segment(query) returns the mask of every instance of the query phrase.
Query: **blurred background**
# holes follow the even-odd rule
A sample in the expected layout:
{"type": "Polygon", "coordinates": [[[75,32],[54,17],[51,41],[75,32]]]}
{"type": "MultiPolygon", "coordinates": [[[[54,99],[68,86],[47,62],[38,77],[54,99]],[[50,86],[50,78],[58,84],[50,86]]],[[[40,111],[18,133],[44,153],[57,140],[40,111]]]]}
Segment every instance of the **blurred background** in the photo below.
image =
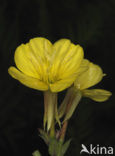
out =
{"type": "MultiPolygon", "coordinates": [[[[99,103],[94,102],[91,100],[83,98],[69,123],[66,139],[71,137],[72,139],[71,145],[66,155],[80,156],[81,144],[85,144],[88,148],[90,144],[104,146],[110,146],[114,147],[115,143],[115,82],[114,84],[115,76],[114,70],[115,66],[115,47],[114,49],[115,41],[115,1],[113,0],[66,0],[67,1],[61,0],[56,1],[50,0],[9,0],[1,0],[0,3],[0,71],[1,75],[0,82],[0,155],[9,156],[31,156],[34,150],[39,149],[43,156],[47,156],[47,147],[39,136],[37,128],[42,127],[43,109],[43,93],[26,87],[10,77],[7,71],[9,66],[14,65],[14,54],[16,47],[22,43],[26,43],[32,38],[42,36],[40,37],[45,37],[53,42],[61,38],[68,38],[74,43],[83,46],[85,53],[85,57],[97,64],[99,64],[107,75],[102,82],[97,85],[96,88],[103,88],[112,91],[113,95],[107,102],[99,103]]],[[[59,98],[63,99],[65,91],[59,94],[59,98]]]]}

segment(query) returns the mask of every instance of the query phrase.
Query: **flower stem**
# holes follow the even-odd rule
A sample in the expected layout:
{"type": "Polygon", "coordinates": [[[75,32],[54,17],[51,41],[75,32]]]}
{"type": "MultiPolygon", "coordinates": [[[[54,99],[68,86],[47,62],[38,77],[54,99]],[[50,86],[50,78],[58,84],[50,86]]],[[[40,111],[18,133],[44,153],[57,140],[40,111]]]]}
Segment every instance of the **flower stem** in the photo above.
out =
{"type": "Polygon", "coordinates": [[[68,120],[66,120],[63,124],[60,134],[60,141],[62,141],[63,142],[65,138],[67,128],[68,124],[68,120]]]}

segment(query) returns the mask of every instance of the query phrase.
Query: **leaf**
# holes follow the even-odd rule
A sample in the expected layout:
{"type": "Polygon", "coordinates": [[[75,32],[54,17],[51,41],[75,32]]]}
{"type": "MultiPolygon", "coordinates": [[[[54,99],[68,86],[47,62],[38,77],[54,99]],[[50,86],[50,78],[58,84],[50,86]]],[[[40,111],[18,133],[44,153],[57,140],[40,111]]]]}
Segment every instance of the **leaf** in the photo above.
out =
{"type": "Polygon", "coordinates": [[[40,152],[37,150],[33,152],[32,155],[35,156],[41,156],[40,152]]]}
{"type": "Polygon", "coordinates": [[[44,141],[47,145],[49,142],[49,138],[48,134],[41,129],[39,129],[40,135],[40,136],[44,141]]]}
{"type": "Polygon", "coordinates": [[[65,154],[70,144],[71,140],[70,138],[67,142],[66,140],[66,142],[62,147],[62,156],[65,154]]]}

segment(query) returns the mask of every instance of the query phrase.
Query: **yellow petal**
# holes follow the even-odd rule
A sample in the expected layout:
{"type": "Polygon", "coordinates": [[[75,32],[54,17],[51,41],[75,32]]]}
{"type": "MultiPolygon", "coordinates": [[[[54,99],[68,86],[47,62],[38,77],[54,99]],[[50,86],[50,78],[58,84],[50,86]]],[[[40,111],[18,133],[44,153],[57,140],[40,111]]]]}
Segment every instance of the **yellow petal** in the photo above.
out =
{"type": "Polygon", "coordinates": [[[69,79],[73,80],[67,85],[70,86],[72,82],[73,83],[72,81],[74,81],[76,77],[77,71],[80,65],[83,58],[84,53],[82,48],[78,45],[75,45],[70,42],[70,40],[64,39],[57,41],[53,46],[53,50],[54,52],[52,58],[52,65],[50,69],[50,75],[49,79],[51,80],[52,84],[56,78],[57,82],[58,85],[58,81],[63,80],[71,78],[69,79]],[[70,77],[74,77],[74,79],[72,78],[70,77]]]}
{"type": "Polygon", "coordinates": [[[10,67],[8,70],[9,74],[14,78],[18,80],[23,84],[26,86],[30,87],[31,88],[44,91],[44,90],[48,90],[48,86],[44,83],[36,78],[31,77],[24,74],[18,70],[14,67],[10,67]]]}
{"type": "Polygon", "coordinates": [[[98,83],[102,80],[103,76],[104,75],[102,70],[99,66],[92,63],[89,63],[89,67],[88,70],[79,75],[74,83],[75,87],[79,88],[81,90],[88,88],[92,86],[93,86],[98,83]]]}
{"type": "Polygon", "coordinates": [[[57,74],[58,74],[61,63],[65,56],[69,48],[71,43],[70,44],[70,40],[64,39],[62,39],[54,43],[53,48],[53,53],[51,62],[50,75],[49,74],[50,77],[49,78],[52,83],[55,79],[56,76],[57,78],[57,74]]]}
{"type": "Polygon", "coordinates": [[[71,76],[76,73],[77,75],[77,72],[83,59],[84,53],[82,47],[78,45],[71,44],[70,48],[67,52],[67,53],[61,63],[61,65],[59,69],[59,77],[62,79],[64,79],[68,77],[69,76],[71,76]]]}
{"type": "Polygon", "coordinates": [[[31,76],[35,78],[43,79],[44,77],[44,73],[46,77],[46,68],[48,61],[49,61],[52,50],[51,51],[52,45],[49,40],[48,40],[44,38],[39,37],[37,38],[31,39],[29,43],[25,44],[23,44],[16,49],[15,54],[15,62],[17,67],[24,73],[29,76],[31,76]]]}
{"type": "Polygon", "coordinates": [[[92,89],[90,90],[89,89],[81,91],[83,92],[83,96],[88,97],[95,101],[100,102],[106,101],[112,94],[112,93],[106,90],[100,89],[92,89]]]}
{"type": "Polygon", "coordinates": [[[38,78],[39,76],[33,65],[29,55],[30,54],[30,50],[28,46],[23,44],[22,44],[18,47],[17,48],[15,52],[14,58],[16,65],[18,68],[19,69],[24,73],[29,76],[35,77],[38,78]]]}
{"type": "Polygon", "coordinates": [[[52,43],[48,40],[44,38],[40,37],[32,39],[31,39],[29,43],[29,46],[32,51],[33,54],[36,58],[38,62],[43,63],[49,63],[51,61],[52,49],[52,43]]]}
{"type": "Polygon", "coordinates": [[[85,59],[83,59],[80,66],[78,70],[78,75],[82,74],[82,73],[87,71],[89,68],[89,64],[90,64],[89,60],[85,59]]]}
{"type": "Polygon", "coordinates": [[[29,45],[30,49],[32,50],[31,57],[32,58],[34,58],[33,62],[38,62],[35,65],[36,68],[37,66],[38,72],[38,74],[39,72],[41,77],[39,78],[48,83],[49,79],[48,77],[49,73],[49,66],[51,61],[52,51],[53,53],[52,48],[52,43],[48,40],[44,38],[40,37],[37,38],[31,39],[28,45],[29,45]]]}

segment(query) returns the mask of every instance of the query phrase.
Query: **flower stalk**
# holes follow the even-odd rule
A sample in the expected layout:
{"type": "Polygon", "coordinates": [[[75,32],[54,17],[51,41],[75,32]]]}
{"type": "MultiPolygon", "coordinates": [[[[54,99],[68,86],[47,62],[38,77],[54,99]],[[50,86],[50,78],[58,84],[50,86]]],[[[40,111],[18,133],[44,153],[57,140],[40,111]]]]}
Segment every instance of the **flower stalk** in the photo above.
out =
{"type": "Polygon", "coordinates": [[[68,120],[66,120],[63,124],[63,125],[60,131],[60,138],[59,136],[60,140],[60,141],[64,142],[67,128],[68,124],[68,120]]]}

